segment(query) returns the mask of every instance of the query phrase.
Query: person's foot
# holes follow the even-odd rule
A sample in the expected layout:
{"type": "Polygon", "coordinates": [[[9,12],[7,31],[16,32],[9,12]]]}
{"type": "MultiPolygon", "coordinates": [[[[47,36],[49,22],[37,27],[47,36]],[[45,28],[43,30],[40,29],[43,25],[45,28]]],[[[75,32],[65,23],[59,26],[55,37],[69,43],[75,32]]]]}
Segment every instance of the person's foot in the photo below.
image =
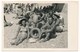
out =
{"type": "Polygon", "coordinates": [[[52,38],[56,38],[58,36],[55,34],[51,33],[50,40],[52,38]]]}
{"type": "Polygon", "coordinates": [[[37,41],[38,40],[34,38],[30,38],[29,41],[31,43],[36,43],[37,41]]]}
{"type": "Polygon", "coordinates": [[[58,35],[53,35],[52,38],[56,38],[57,36],[58,35]]]}
{"type": "Polygon", "coordinates": [[[39,41],[40,43],[48,41],[48,39],[42,39],[39,41]]]}
{"type": "Polygon", "coordinates": [[[15,45],[15,43],[10,43],[11,45],[15,45]]]}
{"type": "Polygon", "coordinates": [[[15,45],[15,43],[14,42],[10,42],[11,45],[15,45]]]}
{"type": "Polygon", "coordinates": [[[17,47],[18,43],[11,43],[13,42],[9,43],[12,45],[16,45],[17,47]]]}
{"type": "Polygon", "coordinates": [[[15,44],[16,46],[20,44],[19,42],[15,42],[15,44]]]}

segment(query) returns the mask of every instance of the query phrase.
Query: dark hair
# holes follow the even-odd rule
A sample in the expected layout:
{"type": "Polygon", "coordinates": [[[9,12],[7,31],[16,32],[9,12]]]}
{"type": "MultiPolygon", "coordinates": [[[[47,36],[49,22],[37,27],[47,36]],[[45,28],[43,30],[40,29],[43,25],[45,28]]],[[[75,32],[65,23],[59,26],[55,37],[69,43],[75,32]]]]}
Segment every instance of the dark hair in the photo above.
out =
{"type": "Polygon", "coordinates": [[[21,25],[22,25],[22,21],[29,22],[25,19],[21,19],[23,20],[20,20],[18,24],[21,25]]]}
{"type": "Polygon", "coordinates": [[[58,18],[60,18],[60,16],[56,14],[53,14],[58,18]]]}

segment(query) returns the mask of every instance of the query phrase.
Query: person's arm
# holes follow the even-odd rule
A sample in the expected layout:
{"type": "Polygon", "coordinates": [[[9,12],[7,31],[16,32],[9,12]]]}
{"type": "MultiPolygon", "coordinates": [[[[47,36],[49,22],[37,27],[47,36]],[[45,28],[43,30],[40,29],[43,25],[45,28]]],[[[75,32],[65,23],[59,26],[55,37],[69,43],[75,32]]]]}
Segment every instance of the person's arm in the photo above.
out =
{"type": "Polygon", "coordinates": [[[38,22],[42,21],[44,17],[44,13],[40,20],[38,20],[38,22]]]}
{"type": "Polygon", "coordinates": [[[46,32],[46,29],[45,28],[49,25],[47,21],[47,23],[41,27],[41,31],[44,32],[46,32]]]}
{"type": "Polygon", "coordinates": [[[7,22],[5,16],[4,14],[4,21],[7,22]]]}
{"type": "Polygon", "coordinates": [[[60,19],[56,19],[56,22],[54,21],[51,26],[51,29],[45,31],[48,32],[49,32],[55,29],[57,25],[58,26],[60,22],[60,19]]]}
{"type": "Polygon", "coordinates": [[[41,29],[44,29],[47,25],[48,27],[48,21],[46,24],[41,27],[41,29]]]}
{"type": "Polygon", "coordinates": [[[58,20],[57,18],[55,24],[51,25],[53,26],[52,29],[56,28],[56,26],[58,26],[60,22],[60,21],[59,17],[58,20]]]}

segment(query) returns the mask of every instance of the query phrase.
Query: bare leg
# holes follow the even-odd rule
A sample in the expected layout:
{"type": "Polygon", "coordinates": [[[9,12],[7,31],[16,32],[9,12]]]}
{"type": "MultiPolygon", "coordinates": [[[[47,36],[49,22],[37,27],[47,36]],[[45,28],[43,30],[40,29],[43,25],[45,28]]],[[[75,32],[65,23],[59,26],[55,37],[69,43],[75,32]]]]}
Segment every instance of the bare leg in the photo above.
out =
{"type": "Polygon", "coordinates": [[[46,39],[46,41],[49,40],[50,34],[51,33],[46,33],[45,41],[46,39]]]}
{"type": "Polygon", "coordinates": [[[49,40],[50,34],[51,33],[46,33],[46,37],[42,40],[39,42],[45,42],[49,40]]]}
{"type": "Polygon", "coordinates": [[[21,38],[14,44],[16,45],[20,44],[23,40],[23,38],[21,38]]]}
{"type": "MultiPolygon", "coordinates": [[[[21,43],[22,41],[23,43],[23,40],[27,38],[26,34],[25,36],[20,36],[20,34],[18,38],[17,36],[16,45],[17,45],[21,43]]],[[[22,33],[22,35],[23,35],[23,34],[22,33]]]]}
{"type": "Polygon", "coordinates": [[[17,38],[13,39],[13,42],[11,42],[11,45],[15,45],[20,39],[18,36],[17,38]]]}

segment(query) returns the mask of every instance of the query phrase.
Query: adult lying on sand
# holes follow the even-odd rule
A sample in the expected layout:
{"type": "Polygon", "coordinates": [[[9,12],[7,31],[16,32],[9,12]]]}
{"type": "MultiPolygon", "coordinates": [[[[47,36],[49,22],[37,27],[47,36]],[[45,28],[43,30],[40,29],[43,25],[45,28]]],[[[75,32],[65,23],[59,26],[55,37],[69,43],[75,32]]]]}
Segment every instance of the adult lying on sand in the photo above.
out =
{"type": "Polygon", "coordinates": [[[21,43],[21,42],[27,38],[28,38],[29,29],[28,26],[28,21],[25,19],[23,19],[19,21],[19,26],[16,37],[12,40],[14,41],[10,43],[13,45],[17,45],[21,43]]]}

